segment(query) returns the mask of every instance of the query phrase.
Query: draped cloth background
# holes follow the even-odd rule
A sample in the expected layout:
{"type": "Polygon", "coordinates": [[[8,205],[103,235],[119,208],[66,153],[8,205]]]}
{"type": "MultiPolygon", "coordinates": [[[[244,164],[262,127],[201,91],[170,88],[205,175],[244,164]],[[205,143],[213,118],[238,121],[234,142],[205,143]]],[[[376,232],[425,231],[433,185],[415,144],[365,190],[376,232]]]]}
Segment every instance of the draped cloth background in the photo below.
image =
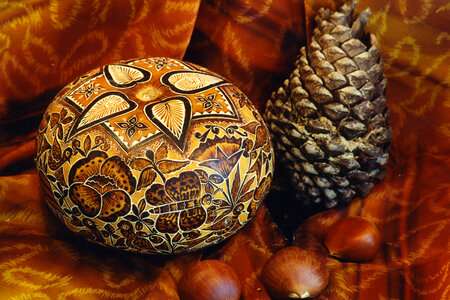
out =
{"type": "MultiPolygon", "coordinates": [[[[122,59],[153,56],[180,58],[202,65],[224,76],[243,90],[259,109],[263,109],[270,92],[278,87],[292,68],[298,49],[305,44],[311,31],[312,15],[322,6],[334,8],[342,1],[322,0],[235,0],[183,1],[95,0],[30,0],[0,2],[0,299],[178,299],[176,285],[187,266],[200,259],[217,258],[235,268],[243,287],[242,299],[270,299],[259,279],[262,266],[271,254],[286,243],[264,206],[246,227],[224,243],[202,252],[172,257],[157,257],[118,252],[85,243],[70,233],[50,214],[40,198],[37,177],[33,166],[34,138],[38,124],[47,105],[61,87],[90,69],[122,59]]],[[[450,99],[449,94],[450,72],[450,6],[446,0],[360,0],[357,11],[372,7],[369,30],[377,36],[385,62],[384,71],[389,81],[387,93],[394,135],[387,177],[366,199],[355,199],[349,207],[317,213],[301,224],[297,235],[310,234],[321,240],[329,226],[346,215],[361,215],[376,223],[383,235],[382,247],[374,261],[362,264],[346,263],[328,258],[331,275],[329,287],[318,299],[450,299],[450,99]]],[[[283,203],[273,195],[272,203],[283,203]]]]}

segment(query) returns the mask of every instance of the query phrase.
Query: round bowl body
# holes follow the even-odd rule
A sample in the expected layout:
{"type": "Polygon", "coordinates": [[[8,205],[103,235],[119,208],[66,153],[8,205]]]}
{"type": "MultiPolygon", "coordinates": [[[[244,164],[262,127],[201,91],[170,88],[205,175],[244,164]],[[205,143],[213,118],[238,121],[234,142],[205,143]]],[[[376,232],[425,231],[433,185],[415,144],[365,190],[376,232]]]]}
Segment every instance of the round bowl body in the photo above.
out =
{"type": "Polygon", "coordinates": [[[249,100],[239,89],[222,77],[194,64],[167,58],[150,58],[107,65],[87,73],[65,87],[50,104],[40,125],[37,140],[37,169],[45,200],[52,210],[70,230],[95,243],[141,253],[166,254],[190,252],[222,241],[246,224],[255,214],[257,208],[268,192],[273,174],[273,153],[267,129],[258,113],[249,100]]]}

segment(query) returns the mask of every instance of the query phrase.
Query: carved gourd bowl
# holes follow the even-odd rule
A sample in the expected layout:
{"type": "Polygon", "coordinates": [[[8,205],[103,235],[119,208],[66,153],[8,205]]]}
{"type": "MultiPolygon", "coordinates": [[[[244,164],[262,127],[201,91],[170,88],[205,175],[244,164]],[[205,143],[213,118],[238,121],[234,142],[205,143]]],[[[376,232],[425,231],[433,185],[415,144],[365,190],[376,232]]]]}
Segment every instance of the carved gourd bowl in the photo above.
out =
{"type": "Polygon", "coordinates": [[[260,116],[247,97],[235,86],[222,77],[194,64],[167,58],[150,58],[110,64],[87,73],[65,87],[50,104],[39,127],[36,160],[38,173],[45,201],[57,217],[72,231],[95,243],[135,252],[155,254],[169,254],[189,252],[220,242],[233,234],[251,219],[269,190],[273,174],[273,154],[267,129],[260,116]]]}

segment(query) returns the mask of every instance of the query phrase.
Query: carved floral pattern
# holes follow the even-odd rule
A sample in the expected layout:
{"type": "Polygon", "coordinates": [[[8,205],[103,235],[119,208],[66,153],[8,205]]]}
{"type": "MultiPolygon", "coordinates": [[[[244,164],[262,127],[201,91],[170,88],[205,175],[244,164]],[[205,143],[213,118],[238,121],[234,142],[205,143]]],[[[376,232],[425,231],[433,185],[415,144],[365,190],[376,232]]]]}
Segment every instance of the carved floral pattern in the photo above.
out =
{"type": "Polygon", "coordinates": [[[268,191],[273,173],[273,156],[267,130],[258,113],[239,90],[221,77],[178,60],[155,58],[108,65],[81,78],[67,90],[64,97],[58,96],[52,103],[39,129],[37,161],[40,179],[46,200],[53,212],[73,231],[93,242],[131,251],[166,254],[188,252],[219,242],[236,232],[250,220],[268,191]],[[156,98],[144,101],[138,96],[150,89],[159,91],[156,98]],[[88,87],[104,87],[93,90],[88,87]]]}
{"type": "Polygon", "coordinates": [[[72,166],[69,173],[68,180],[70,185],[69,192],[69,198],[80,210],[85,215],[92,218],[96,217],[103,221],[108,222],[117,220],[117,217],[124,215],[130,210],[131,204],[131,200],[130,196],[134,192],[136,184],[136,180],[132,174],[129,167],[117,156],[108,157],[107,153],[100,151],[92,151],[86,158],[76,161],[72,166]]]}

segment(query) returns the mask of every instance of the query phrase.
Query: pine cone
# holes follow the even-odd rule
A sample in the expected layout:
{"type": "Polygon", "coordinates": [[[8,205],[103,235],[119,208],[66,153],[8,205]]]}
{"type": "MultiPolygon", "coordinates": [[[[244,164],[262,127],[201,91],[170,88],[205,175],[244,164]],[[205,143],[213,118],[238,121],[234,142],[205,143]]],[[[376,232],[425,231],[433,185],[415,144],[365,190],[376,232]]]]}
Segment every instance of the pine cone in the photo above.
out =
{"type": "Polygon", "coordinates": [[[368,8],[352,19],[356,1],[345,4],[336,12],[321,8],[315,19],[317,26],[314,30],[308,50],[302,47],[294,70],[277,91],[273,92],[267,104],[264,116],[269,126],[276,153],[279,169],[285,169],[296,192],[296,197],[305,205],[323,205],[326,209],[347,203],[355,197],[364,197],[369,194],[374,184],[384,179],[386,173],[384,168],[388,160],[388,150],[392,134],[389,124],[390,113],[386,105],[385,91],[386,79],[382,73],[382,60],[379,55],[376,39],[374,35],[365,33],[364,29],[370,15],[368,8]]]}

